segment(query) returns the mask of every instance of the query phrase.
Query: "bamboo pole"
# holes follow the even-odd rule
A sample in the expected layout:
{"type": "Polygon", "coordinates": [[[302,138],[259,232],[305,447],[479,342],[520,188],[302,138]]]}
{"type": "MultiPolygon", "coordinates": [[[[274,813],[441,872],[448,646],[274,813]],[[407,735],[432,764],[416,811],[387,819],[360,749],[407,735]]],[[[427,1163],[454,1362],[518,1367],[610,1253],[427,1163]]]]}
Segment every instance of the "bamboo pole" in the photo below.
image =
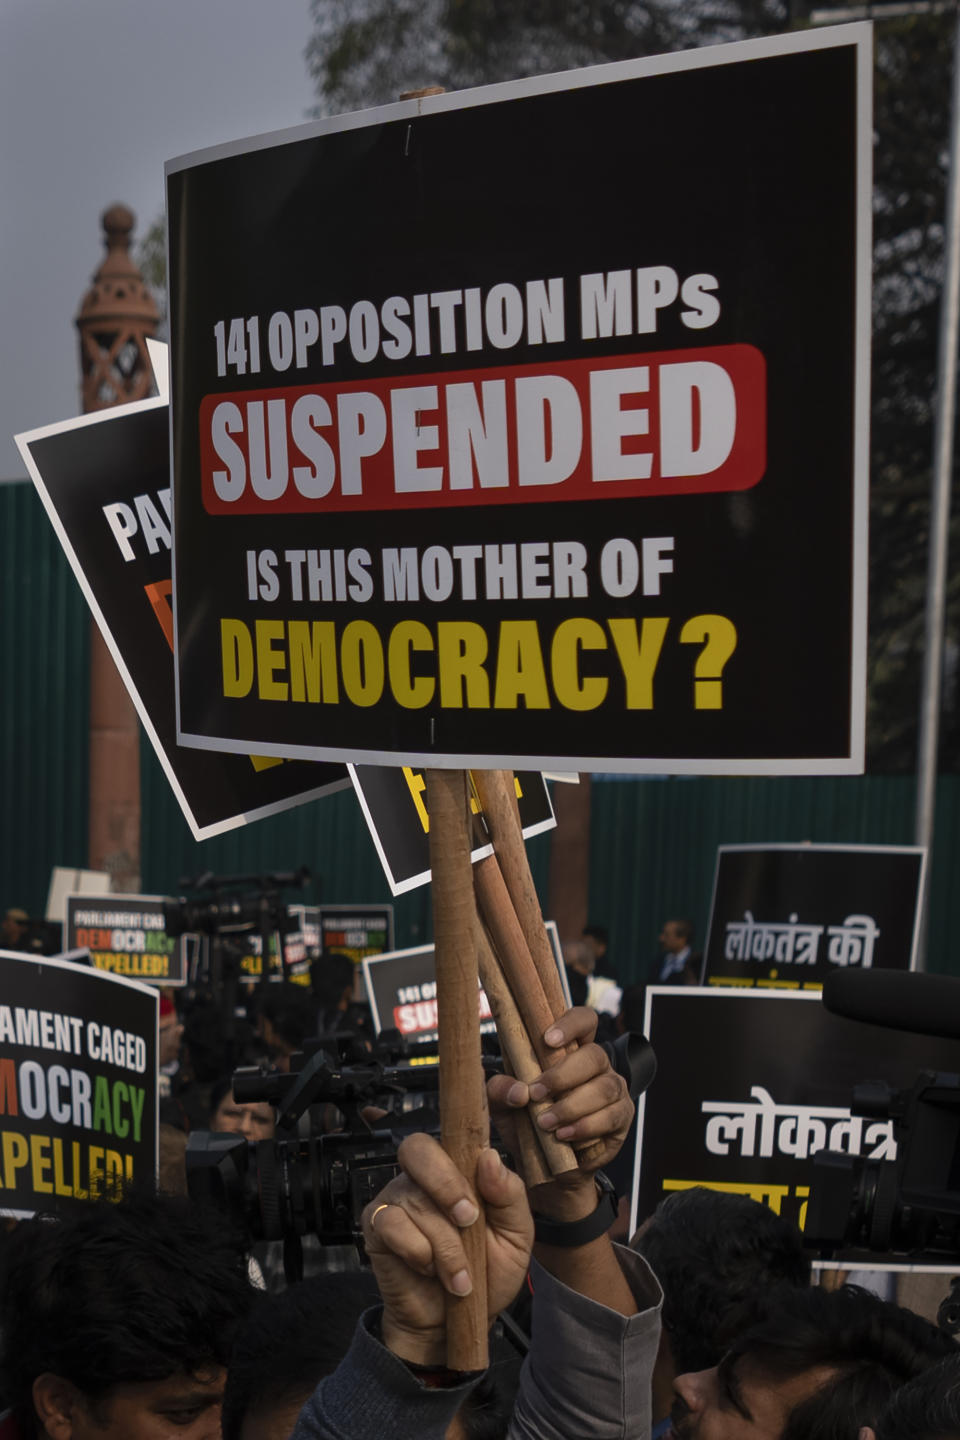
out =
{"type": "Polygon", "coordinates": [[[474,883],[481,913],[491,937],[496,954],[524,1021],[542,1070],[559,1061],[564,1052],[551,1049],[543,1039],[544,1032],[548,1030],[556,1017],[549,1003],[512,905],[505,881],[496,856],[488,856],[474,864],[474,883]]]}
{"type": "MultiPolygon", "coordinates": [[[[479,924],[476,915],[470,860],[471,821],[467,772],[429,769],[425,773],[428,809],[430,817],[429,842],[432,877],[439,1043],[441,1143],[461,1172],[474,1186],[478,1156],[488,1143],[488,1123],[479,1034],[478,973],[479,924]]],[[[477,1222],[460,1232],[473,1282],[471,1295],[464,1297],[447,1296],[447,1363],[451,1369],[465,1371],[486,1369],[488,1362],[488,1328],[485,1253],[485,1219],[482,1206],[477,1222]]]]}
{"type": "MultiPolygon", "coordinates": [[[[479,974],[496,1026],[507,1068],[514,1077],[529,1085],[540,1073],[542,1068],[523,1019],[488,937],[481,927],[481,944],[479,950],[479,974]]],[[[549,1108],[551,1102],[545,1099],[514,1115],[525,1181],[529,1187],[548,1182],[554,1174],[561,1174],[577,1168],[577,1160],[572,1148],[558,1140],[549,1132],[540,1130],[534,1122],[535,1117],[549,1108]],[[535,1150],[529,1149],[528,1136],[535,1137],[535,1150]]]]}
{"type": "Polygon", "coordinates": [[[542,912],[530,868],[518,812],[513,771],[473,771],[477,793],[516,916],[543,987],[554,1019],[564,1012],[566,1005],[551,945],[544,926],[542,912]]]}
{"type": "MultiPolygon", "coordinates": [[[[556,1064],[564,1055],[577,1048],[575,1041],[563,1050],[549,1049],[543,1040],[543,1032],[566,1010],[566,1002],[530,869],[517,804],[513,771],[473,771],[473,782],[494,848],[494,855],[474,866],[474,879],[485,920],[544,1069],[556,1064]]],[[[591,1142],[577,1150],[581,1162],[598,1158],[604,1151],[599,1142],[591,1142]]]]}

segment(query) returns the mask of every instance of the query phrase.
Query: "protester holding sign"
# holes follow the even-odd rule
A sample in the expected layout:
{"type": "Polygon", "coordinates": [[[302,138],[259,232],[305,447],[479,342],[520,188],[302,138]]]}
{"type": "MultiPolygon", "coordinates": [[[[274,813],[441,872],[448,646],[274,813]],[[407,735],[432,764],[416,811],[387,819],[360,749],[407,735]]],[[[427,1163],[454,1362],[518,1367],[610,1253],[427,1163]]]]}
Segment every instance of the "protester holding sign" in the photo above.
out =
{"type": "MultiPolygon", "coordinates": [[[[443,1436],[477,1375],[445,1369],[444,1294],[466,1295],[472,1284],[459,1234],[477,1220],[478,1198],[486,1202],[488,1304],[490,1317],[510,1300],[525,1276],[533,1230],[522,1184],[490,1149],[481,1153],[476,1195],[432,1138],[414,1134],[402,1144],[399,1158],[405,1174],[390,1183],[364,1211],[364,1238],[386,1306],[381,1325],[366,1317],[341,1368],[321,1384],[301,1415],[293,1440],[382,1440],[382,1436],[443,1436]]],[[[589,1165],[535,1191],[536,1247],[533,1342],[508,1436],[515,1440],[537,1437],[644,1436],[650,1425],[650,1376],[659,1336],[660,1287],[640,1257],[613,1247],[605,1234],[615,1215],[607,1189],[595,1181],[589,1165]]],[[[527,1105],[530,1089],[551,1096],[551,1108],[539,1118],[544,1129],[557,1129],[577,1145],[593,1140],[592,1165],[615,1156],[630,1125],[633,1107],[604,1050],[590,1043],[597,1022],[593,1012],[574,1008],[547,1033],[549,1046],[559,1051],[575,1040],[582,1044],[529,1086],[502,1076],[489,1083],[491,1104],[508,1134],[510,1116],[527,1105]]]]}

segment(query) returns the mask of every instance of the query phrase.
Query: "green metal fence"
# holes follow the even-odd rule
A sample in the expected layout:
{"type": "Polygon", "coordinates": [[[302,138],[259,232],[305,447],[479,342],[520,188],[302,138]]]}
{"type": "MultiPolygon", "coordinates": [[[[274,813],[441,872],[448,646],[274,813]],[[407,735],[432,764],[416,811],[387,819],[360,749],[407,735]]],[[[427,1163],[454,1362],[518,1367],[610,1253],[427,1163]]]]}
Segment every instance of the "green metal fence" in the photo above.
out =
{"type": "Polygon", "coordinates": [[[52,865],[81,866],[86,860],[88,791],[87,722],[89,706],[89,610],[32,485],[27,482],[0,485],[0,768],[0,906],[20,905],[42,915],[52,865]]]}

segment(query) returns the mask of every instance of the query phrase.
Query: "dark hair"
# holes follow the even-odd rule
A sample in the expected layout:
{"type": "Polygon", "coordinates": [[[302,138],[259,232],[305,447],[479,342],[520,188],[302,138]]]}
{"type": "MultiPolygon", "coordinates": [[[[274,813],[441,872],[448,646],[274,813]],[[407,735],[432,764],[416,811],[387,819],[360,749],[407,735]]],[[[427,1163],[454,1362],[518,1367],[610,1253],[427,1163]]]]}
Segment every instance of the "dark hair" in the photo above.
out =
{"type": "Polygon", "coordinates": [[[491,1368],[466,1395],[458,1412],[458,1417],[466,1440],[502,1440],[506,1436],[509,1420],[513,1409],[514,1387],[505,1386],[498,1380],[498,1372],[491,1368]]]}
{"type": "Polygon", "coordinates": [[[877,1440],[950,1440],[960,1434],[960,1353],[949,1356],[897,1391],[875,1426],[877,1440]]]}
{"type": "Polygon", "coordinates": [[[357,966],[349,957],[340,953],[330,953],[322,956],[311,965],[310,971],[313,994],[322,1008],[331,1008],[339,1003],[345,990],[352,988],[357,966]]]}
{"type": "Polygon", "coordinates": [[[609,945],[609,933],[606,926],[598,924],[589,924],[583,928],[582,935],[594,939],[605,946],[609,945]]]}
{"type": "Polygon", "coordinates": [[[304,1040],[316,1034],[317,1018],[316,1002],[309,990],[288,982],[269,985],[260,1001],[260,1014],[270,1021],[279,1039],[293,1050],[300,1049],[304,1040]]]}
{"type": "Polygon", "coordinates": [[[811,1267],[798,1229],[763,1205],[743,1196],[694,1187],[672,1194],[660,1203],[648,1225],[634,1236],[630,1246],[643,1255],[660,1280],[665,1293],[662,1322],[669,1337],[676,1373],[709,1368],[717,1364],[732,1333],[753,1323],[762,1311],[764,1293],[771,1287],[808,1287],[811,1267]]]}
{"type": "Polygon", "coordinates": [[[820,1288],[780,1293],[766,1320],[735,1340],[721,1365],[737,1365],[766,1379],[785,1380],[823,1366],[837,1372],[810,1396],[792,1408],[780,1440],[856,1440],[861,1426],[874,1426],[898,1388],[921,1374],[946,1355],[958,1353],[953,1341],[928,1321],[906,1309],[884,1301],[857,1286],[851,1284],[831,1293],[820,1288]]]}
{"type": "Polygon", "coordinates": [[[692,942],[694,934],[694,927],[691,921],[684,919],[675,919],[666,923],[673,925],[678,938],[682,939],[688,944],[692,942]]]}
{"type": "Polygon", "coordinates": [[[228,1095],[232,1095],[233,1085],[233,1077],[232,1073],[216,1080],[210,1089],[209,1100],[209,1113],[210,1123],[212,1123],[221,1104],[228,1095]]]}
{"type": "Polygon", "coordinates": [[[87,1205],[65,1220],[39,1219],[21,1224],[7,1249],[0,1301],[0,1381],[5,1399],[13,1408],[23,1437],[37,1432],[32,1399],[32,1382],[45,1371],[67,1379],[94,1404],[119,1385],[163,1379],[178,1373],[196,1374],[227,1364],[234,1335],[253,1296],[242,1248],[220,1214],[209,1214],[179,1197],[132,1195],[119,1202],[87,1205]]]}
{"type": "Polygon", "coordinates": [[[305,1403],[320,1380],[333,1371],[348,1350],[360,1315],[380,1298],[372,1275],[351,1272],[324,1274],[299,1283],[280,1293],[259,1296],[234,1342],[222,1410],[222,1440],[238,1440],[247,1413],[261,1415],[296,1402],[305,1403]]]}

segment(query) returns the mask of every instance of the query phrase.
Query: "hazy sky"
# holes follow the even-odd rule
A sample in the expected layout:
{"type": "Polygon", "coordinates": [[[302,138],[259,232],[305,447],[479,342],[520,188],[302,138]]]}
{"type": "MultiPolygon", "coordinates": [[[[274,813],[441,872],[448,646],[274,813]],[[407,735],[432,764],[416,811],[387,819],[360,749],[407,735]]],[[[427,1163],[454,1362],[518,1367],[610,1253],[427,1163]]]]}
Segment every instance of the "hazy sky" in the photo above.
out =
{"type": "Polygon", "coordinates": [[[13,437],[17,432],[68,418],[80,412],[78,342],[73,320],[103,254],[100,214],[116,200],[128,204],[137,216],[135,239],[162,213],[164,160],[216,143],[301,123],[314,99],[302,54],[310,32],[308,0],[0,0],[0,481],[26,477],[13,437]]]}

